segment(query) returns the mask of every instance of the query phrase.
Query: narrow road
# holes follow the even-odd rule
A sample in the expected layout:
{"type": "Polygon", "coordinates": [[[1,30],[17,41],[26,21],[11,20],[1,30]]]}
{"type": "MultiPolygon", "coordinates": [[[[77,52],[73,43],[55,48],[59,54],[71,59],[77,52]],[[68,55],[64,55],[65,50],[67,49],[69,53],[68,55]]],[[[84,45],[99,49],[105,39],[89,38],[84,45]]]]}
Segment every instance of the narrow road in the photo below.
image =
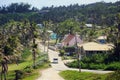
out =
{"type": "MultiPolygon", "coordinates": [[[[59,53],[55,51],[49,49],[48,55],[49,57],[49,62],[50,60],[51,64],[52,67],[42,71],[42,73],[41,77],[40,77],[36,80],[65,80],[58,75],[59,71],[68,70],[76,70],[79,71],[77,70],[79,69],[69,68],[68,67],[64,65],[63,60],[62,62],[61,57],[58,56],[59,53]],[[53,58],[58,58],[58,64],[55,64],[51,62],[53,62],[53,58]]],[[[82,72],[89,72],[103,74],[112,72],[113,71],[108,71],[94,70],[81,69],[82,72]]],[[[38,48],[44,51],[44,46],[39,43],[41,42],[37,42],[40,44],[38,44],[38,48]]]]}
{"type": "MultiPolygon", "coordinates": [[[[52,67],[44,70],[41,73],[42,74],[41,77],[38,78],[38,79],[35,80],[64,80],[61,76],[59,76],[58,72],[59,73],[59,69],[61,69],[61,68],[65,68],[66,66],[63,65],[63,63],[61,63],[62,61],[60,61],[61,60],[60,57],[58,57],[58,53],[49,49],[49,53],[48,53],[49,60],[51,63],[51,65],[52,67]],[[58,64],[53,64],[52,62],[53,62],[53,58],[59,58],[58,60],[58,64]],[[62,67],[61,67],[61,64],[62,64],[62,67]],[[61,64],[60,64],[61,63],[61,64]],[[60,66],[60,67],[59,66],[60,66]]],[[[44,46],[40,44],[40,42],[38,42],[38,48],[41,49],[41,51],[44,51],[44,46]]],[[[47,50],[47,47],[45,47],[45,50],[47,50]]]]}
{"type": "Polygon", "coordinates": [[[48,69],[42,71],[41,74],[42,74],[41,77],[40,77],[36,80],[65,80],[63,78],[58,75],[59,71],[57,71],[52,68],[48,68],[48,69]]]}

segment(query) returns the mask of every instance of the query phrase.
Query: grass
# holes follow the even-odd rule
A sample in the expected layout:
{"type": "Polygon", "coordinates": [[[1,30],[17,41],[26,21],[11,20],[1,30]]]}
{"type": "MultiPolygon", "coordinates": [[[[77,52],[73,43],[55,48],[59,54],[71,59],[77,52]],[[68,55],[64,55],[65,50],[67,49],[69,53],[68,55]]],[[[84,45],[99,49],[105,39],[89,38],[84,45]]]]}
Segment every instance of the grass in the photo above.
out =
{"type": "Polygon", "coordinates": [[[39,72],[39,71],[49,67],[48,63],[45,64],[39,67],[39,69],[35,69],[32,73],[32,74],[26,76],[23,80],[34,80],[41,76],[39,72]]]}
{"type": "MultiPolygon", "coordinates": [[[[18,70],[24,71],[22,70],[27,66],[28,66],[32,65],[32,61],[27,61],[29,62],[25,62],[18,64],[20,65],[13,64],[9,65],[9,69],[7,77],[7,80],[13,80],[15,77],[15,72],[13,71],[18,70]]],[[[44,64],[38,67],[36,68],[38,69],[34,69],[33,68],[32,73],[24,73],[24,78],[21,80],[34,80],[40,76],[39,70],[40,71],[41,70],[49,67],[49,63],[44,63],[44,64]]]]}
{"type": "Polygon", "coordinates": [[[17,65],[18,64],[10,64],[9,67],[9,71],[17,70],[21,70],[25,68],[27,66],[32,65],[32,61],[26,61],[28,62],[23,62],[17,65]]]}
{"type": "MultiPolygon", "coordinates": [[[[45,62],[44,64],[44,62],[39,65],[37,65],[36,69],[33,69],[32,66],[33,62],[31,54],[29,50],[27,49],[26,48],[23,52],[23,55],[22,55],[24,59],[25,60],[21,62],[17,65],[18,64],[9,64],[8,67],[7,80],[14,80],[15,78],[15,70],[20,70],[22,73],[22,79],[19,80],[33,80],[37,79],[40,75],[39,71],[41,70],[49,67],[49,62],[45,62]],[[30,68],[25,68],[28,67],[30,68]],[[31,72],[26,72],[29,71],[31,72]]],[[[44,57],[44,56],[40,57],[37,57],[36,62],[37,62],[41,61],[44,57]]]]}
{"type": "MultiPolygon", "coordinates": [[[[45,64],[38,67],[38,69],[35,69],[31,72],[33,73],[24,73],[24,75],[22,76],[24,76],[22,80],[33,80],[37,79],[40,75],[39,71],[49,67],[48,63],[45,63],[45,64]]],[[[20,64],[19,65],[19,66],[13,64],[12,66],[12,64],[8,67],[12,69],[9,69],[7,77],[7,80],[14,80],[15,76],[15,72],[13,71],[18,70],[24,71],[23,70],[24,68],[29,65],[29,62],[24,62],[20,64]]]]}
{"type": "Polygon", "coordinates": [[[62,76],[65,80],[105,80],[108,74],[104,75],[105,74],[98,74],[87,72],[81,72],[81,73],[77,71],[75,71],[65,70],[67,71],[63,71],[59,73],[61,77],[62,76]]]}
{"type": "Polygon", "coordinates": [[[35,80],[39,75],[40,74],[36,71],[34,71],[32,75],[29,75],[22,80],[35,80]]]}

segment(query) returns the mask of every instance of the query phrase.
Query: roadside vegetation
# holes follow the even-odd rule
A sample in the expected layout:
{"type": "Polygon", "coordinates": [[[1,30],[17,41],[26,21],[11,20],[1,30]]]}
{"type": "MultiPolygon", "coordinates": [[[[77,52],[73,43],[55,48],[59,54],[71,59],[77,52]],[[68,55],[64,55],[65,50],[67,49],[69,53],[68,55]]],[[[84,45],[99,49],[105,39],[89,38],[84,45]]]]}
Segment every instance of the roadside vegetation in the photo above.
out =
{"type": "MultiPolygon", "coordinates": [[[[95,55],[95,53],[91,55],[87,56],[83,56],[81,60],[79,62],[82,69],[94,69],[109,70],[120,70],[120,67],[119,56],[111,56],[113,55],[112,51],[108,53],[96,53],[95,55]],[[115,60],[116,59],[118,60],[115,60]]],[[[74,61],[65,63],[65,65],[67,65],[69,67],[75,68],[79,68],[77,57],[77,55],[75,51],[75,48],[73,47],[64,47],[63,49],[59,50],[60,54],[59,54],[62,58],[64,60],[72,60],[74,61]]]]}
{"type": "Polygon", "coordinates": [[[14,80],[17,76],[17,79],[28,80],[34,80],[38,77],[40,76],[39,70],[40,71],[41,70],[49,67],[48,63],[49,65],[49,63],[47,59],[48,59],[47,54],[43,53],[39,53],[39,54],[36,60],[36,67],[34,70],[33,65],[33,61],[31,60],[32,58],[31,54],[30,49],[26,49],[28,48],[24,49],[22,54],[24,55],[22,55],[24,59],[19,60],[17,64],[12,64],[14,63],[7,65],[9,66],[8,69],[9,67],[8,71],[7,80],[14,80]]]}
{"type": "MultiPolygon", "coordinates": [[[[91,56],[85,57],[79,62],[82,69],[95,69],[108,70],[120,70],[120,62],[118,61],[109,62],[107,61],[108,55],[108,54],[103,55],[105,54],[96,54],[91,56]]],[[[65,64],[68,66],[74,68],[78,68],[79,66],[78,65],[78,61],[77,60],[73,60],[75,61],[65,64]]]]}
{"type": "Polygon", "coordinates": [[[66,70],[68,71],[63,71],[59,73],[61,77],[62,76],[65,80],[119,80],[120,76],[120,71],[117,71],[113,73],[105,74],[98,74],[87,72],[82,72],[74,71],[66,70]]]}

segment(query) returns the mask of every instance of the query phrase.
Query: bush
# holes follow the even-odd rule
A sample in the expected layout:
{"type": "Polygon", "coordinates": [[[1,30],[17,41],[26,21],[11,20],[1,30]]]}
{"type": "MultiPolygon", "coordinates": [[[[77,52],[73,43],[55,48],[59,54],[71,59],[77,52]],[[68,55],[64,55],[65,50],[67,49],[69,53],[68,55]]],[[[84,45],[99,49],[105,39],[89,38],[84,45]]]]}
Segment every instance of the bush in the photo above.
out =
{"type": "Polygon", "coordinates": [[[30,73],[34,70],[29,66],[26,66],[24,69],[25,72],[30,73]]]}
{"type": "MultiPolygon", "coordinates": [[[[84,69],[105,69],[106,64],[105,66],[105,64],[101,64],[89,63],[85,63],[81,61],[80,64],[81,68],[84,69]]],[[[69,67],[76,68],[78,68],[78,62],[76,61],[75,61],[65,64],[69,67]]]]}
{"type": "Polygon", "coordinates": [[[88,67],[90,69],[104,69],[105,68],[105,64],[100,64],[90,63],[88,67]]]}
{"type": "Polygon", "coordinates": [[[18,80],[23,78],[24,72],[20,70],[15,70],[15,80],[18,80]]]}
{"type": "MultiPolygon", "coordinates": [[[[104,61],[107,56],[106,54],[96,54],[94,55],[90,56],[92,57],[86,57],[82,58],[81,62],[80,60],[81,68],[86,69],[97,69],[110,70],[120,70],[120,62],[114,62],[107,64],[105,64],[105,61],[104,61]]],[[[78,62],[76,61],[74,61],[70,63],[67,63],[68,68],[69,67],[78,68],[78,62]]]]}
{"type": "Polygon", "coordinates": [[[23,49],[25,50],[23,50],[21,55],[22,59],[27,59],[28,56],[32,54],[31,53],[30,49],[26,48],[23,49]]]}
{"type": "Polygon", "coordinates": [[[104,63],[104,60],[106,56],[105,54],[95,54],[91,56],[90,59],[91,63],[95,63],[99,64],[100,63],[104,63]]]}
{"type": "Polygon", "coordinates": [[[78,68],[78,64],[77,61],[75,61],[65,64],[69,67],[76,68],[78,68]]]}
{"type": "Polygon", "coordinates": [[[83,69],[87,69],[88,68],[88,64],[81,62],[80,62],[82,70],[83,69]]]}
{"type": "Polygon", "coordinates": [[[62,56],[66,53],[65,52],[63,49],[58,52],[60,52],[60,56],[62,56]]]}
{"type": "Polygon", "coordinates": [[[75,47],[64,47],[65,52],[75,52],[75,47]]]}
{"type": "Polygon", "coordinates": [[[84,57],[82,60],[82,62],[86,63],[90,63],[91,61],[89,57],[84,57]]]}
{"type": "Polygon", "coordinates": [[[120,62],[112,62],[114,63],[110,63],[105,69],[106,70],[120,70],[120,62]]]}

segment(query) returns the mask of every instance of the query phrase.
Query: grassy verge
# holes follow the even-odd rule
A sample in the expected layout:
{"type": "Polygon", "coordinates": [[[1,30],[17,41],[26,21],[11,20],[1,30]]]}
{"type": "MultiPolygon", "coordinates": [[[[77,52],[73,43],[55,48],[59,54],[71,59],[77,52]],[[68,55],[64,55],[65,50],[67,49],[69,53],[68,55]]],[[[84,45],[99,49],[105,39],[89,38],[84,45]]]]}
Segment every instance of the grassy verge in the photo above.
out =
{"type": "Polygon", "coordinates": [[[38,78],[39,76],[40,78],[40,74],[39,71],[41,70],[49,67],[48,63],[43,64],[45,65],[39,66],[39,68],[34,70],[32,73],[33,74],[27,74],[25,78],[22,79],[24,80],[34,80],[38,78]]]}
{"type": "Polygon", "coordinates": [[[12,63],[9,67],[8,75],[7,76],[7,80],[14,80],[15,76],[15,70],[19,70],[23,72],[22,80],[34,80],[40,76],[39,70],[40,71],[41,70],[49,67],[49,64],[48,66],[49,63],[45,63],[42,65],[38,67],[36,68],[38,69],[32,69],[31,72],[26,72],[24,69],[25,67],[30,65],[31,64],[32,66],[32,63],[28,62],[24,62],[18,65],[18,66],[14,64],[12,66],[12,63]]]}
{"type": "Polygon", "coordinates": [[[62,76],[65,80],[105,80],[106,78],[109,74],[103,75],[105,74],[98,74],[87,72],[81,72],[81,73],[77,71],[73,71],[67,70],[65,71],[63,71],[59,73],[61,77],[62,76]]]}
{"type": "Polygon", "coordinates": [[[23,62],[17,65],[18,64],[11,64],[8,66],[9,70],[8,68],[9,72],[8,70],[7,80],[14,80],[15,76],[15,70],[21,70],[21,71],[27,66],[32,65],[32,62],[28,61],[29,62],[23,62]]]}
{"type": "Polygon", "coordinates": [[[23,56],[22,59],[23,57],[22,61],[20,61],[18,65],[16,64],[9,64],[8,67],[7,80],[14,80],[15,79],[16,71],[18,74],[18,78],[19,76],[20,80],[34,80],[40,76],[39,70],[40,71],[41,70],[49,67],[49,62],[47,61],[48,59],[47,55],[43,54],[45,53],[40,53],[36,59],[36,67],[37,68],[33,69],[33,63],[32,56],[29,50],[30,49],[25,49],[23,53],[25,53],[21,56],[23,56]]]}

